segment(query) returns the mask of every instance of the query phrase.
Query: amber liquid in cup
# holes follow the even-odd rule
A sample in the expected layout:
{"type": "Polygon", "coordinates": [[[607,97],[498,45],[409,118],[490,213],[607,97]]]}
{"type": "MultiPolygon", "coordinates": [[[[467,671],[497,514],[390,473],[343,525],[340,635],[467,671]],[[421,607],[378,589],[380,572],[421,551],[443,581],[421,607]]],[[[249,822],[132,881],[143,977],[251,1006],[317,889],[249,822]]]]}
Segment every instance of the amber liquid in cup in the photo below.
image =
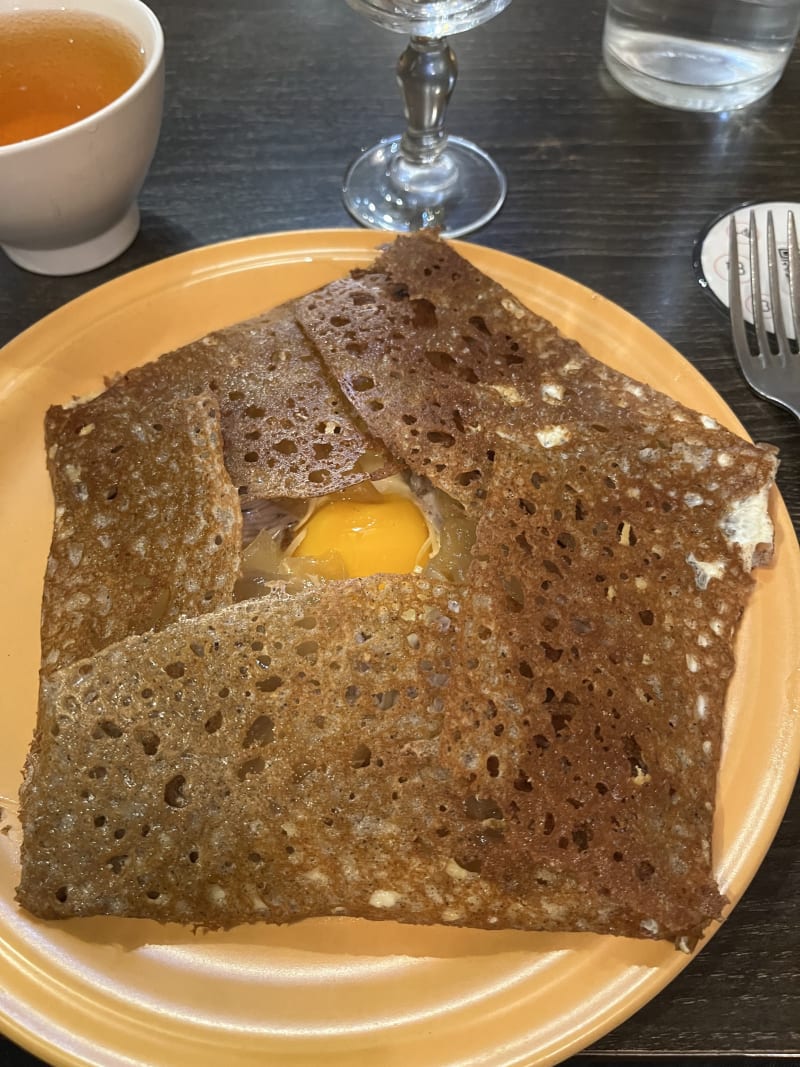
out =
{"type": "Polygon", "coordinates": [[[124,28],[108,18],[75,11],[47,10],[0,15],[0,146],[13,144],[50,133],[78,122],[111,103],[133,85],[144,69],[144,53],[138,41],[124,28]]]}

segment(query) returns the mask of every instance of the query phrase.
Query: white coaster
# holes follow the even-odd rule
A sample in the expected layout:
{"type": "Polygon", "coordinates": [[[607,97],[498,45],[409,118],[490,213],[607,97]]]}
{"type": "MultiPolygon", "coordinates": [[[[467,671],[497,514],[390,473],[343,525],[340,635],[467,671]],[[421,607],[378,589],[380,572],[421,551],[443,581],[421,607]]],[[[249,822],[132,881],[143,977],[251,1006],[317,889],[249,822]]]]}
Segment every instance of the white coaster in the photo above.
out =
{"type": "Polygon", "coordinates": [[[753,323],[753,305],[750,293],[749,234],[750,211],[754,211],[759,245],[760,275],[765,326],[769,333],[773,331],[772,309],[768,297],[767,246],[767,212],[772,211],[780,270],[780,286],[787,336],[795,338],[789,303],[787,229],[788,213],[793,211],[797,230],[800,234],[800,203],[786,202],[763,202],[742,205],[715,219],[699,237],[695,245],[694,266],[700,283],[724,308],[728,309],[729,231],[730,220],[735,216],[738,240],[740,281],[742,285],[744,315],[748,322],[753,323]]]}

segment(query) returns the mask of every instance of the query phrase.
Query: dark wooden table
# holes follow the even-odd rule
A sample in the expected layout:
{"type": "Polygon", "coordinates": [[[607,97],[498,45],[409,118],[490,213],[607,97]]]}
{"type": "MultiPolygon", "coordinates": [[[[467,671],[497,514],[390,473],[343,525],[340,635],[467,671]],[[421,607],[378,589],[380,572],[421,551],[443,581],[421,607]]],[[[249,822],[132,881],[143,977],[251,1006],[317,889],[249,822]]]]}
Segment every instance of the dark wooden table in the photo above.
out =
{"type": "MultiPolygon", "coordinates": [[[[537,261],[598,291],[649,324],[697,366],[735,411],[753,437],[781,447],[779,484],[797,528],[800,523],[800,431],[794,419],[751,395],[734,366],[726,319],[698,285],[691,264],[693,240],[710,219],[744,200],[800,200],[800,54],[769,98],[739,114],[705,116],[669,111],[636,100],[609,80],[600,61],[603,0],[516,1],[500,18],[453,41],[462,70],[450,113],[450,129],[478,142],[496,157],[509,178],[509,197],[499,217],[471,240],[537,261]]],[[[83,276],[55,280],[24,273],[0,256],[0,345],[44,315],[107,280],[172,253],[243,235],[300,228],[352,226],[338,195],[344,167],[360,148],[401,126],[392,69],[403,39],[378,29],[335,0],[152,0],[168,41],[166,107],[160,145],[141,198],[142,230],[134,245],[111,266],[83,276]]],[[[800,1059],[800,796],[796,792],[781,829],[744,899],[712,942],[681,976],[639,1013],[573,1061],[584,1065],[599,1059],[684,1064],[711,1061],[761,1065],[800,1059]]],[[[0,1064],[33,1067],[36,1059],[0,1038],[0,1064]]]]}

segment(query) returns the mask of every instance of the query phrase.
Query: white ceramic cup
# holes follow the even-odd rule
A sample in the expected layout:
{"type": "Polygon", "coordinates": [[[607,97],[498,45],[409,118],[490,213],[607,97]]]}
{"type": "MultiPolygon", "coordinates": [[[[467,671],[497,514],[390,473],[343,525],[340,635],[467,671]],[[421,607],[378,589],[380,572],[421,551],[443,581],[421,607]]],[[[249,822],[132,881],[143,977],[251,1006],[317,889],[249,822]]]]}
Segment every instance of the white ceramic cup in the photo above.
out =
{"type": "Polygon", "coordinates": [[[139,0],[0,0],[0,13],[55,10],[81,11],[113,19],[134,36],[144,51],[144,69],[133,85],[112,103],[75,124],[39,137],[0,147],[0,246],[12,261],[29,271],[50,275],[78,274],[102,266],[126,250],[139,230],[138,197],[158,142],[163,105],[164,68],[162,28],[154,14],[139,0]]]}

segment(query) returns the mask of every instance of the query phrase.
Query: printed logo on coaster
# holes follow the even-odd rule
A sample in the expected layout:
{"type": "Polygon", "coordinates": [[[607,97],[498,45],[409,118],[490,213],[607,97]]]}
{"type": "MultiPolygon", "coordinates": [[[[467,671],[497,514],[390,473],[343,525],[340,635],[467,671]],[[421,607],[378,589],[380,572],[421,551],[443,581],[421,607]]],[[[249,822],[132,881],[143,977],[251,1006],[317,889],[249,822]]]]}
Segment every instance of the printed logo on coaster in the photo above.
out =
{"type": "Polygon", "coordinates": [[[800,203],[784,202],[764,202],[742,205],[713,220],[697,239],[694,250],[693,263],[700,285],[726,310],[728,309],[729,263],[729,226],[734,217],[738,240],[738,268],[744,314],[748,322],[753,323],[753,302],[750,290],[750,212],[754,212],[759,246],[759,264],[761,288],[761,302],[766,330],[773,332],[772,308],[768,296],[769,288],[767,258],[767,212],[772,211],[779,267],[780,289],[787,337],[795,338],[789,299],[789,258],[787,234],[789,212],[793,213],[797,232],[800,236],[800,203]]]}

